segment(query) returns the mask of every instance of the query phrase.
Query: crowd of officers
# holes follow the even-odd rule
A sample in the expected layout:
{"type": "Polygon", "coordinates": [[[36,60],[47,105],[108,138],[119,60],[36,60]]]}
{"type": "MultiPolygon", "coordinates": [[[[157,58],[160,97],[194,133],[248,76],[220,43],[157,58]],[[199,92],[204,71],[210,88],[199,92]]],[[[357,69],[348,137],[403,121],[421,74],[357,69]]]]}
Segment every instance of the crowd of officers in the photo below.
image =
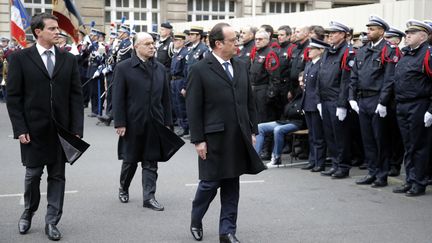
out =
{"type": "MultiPolygon", "coordinates": [[[[423,195],[432,175],[431,151],[432,147],[432,73],[431,49],[432,23],[428,21],[409,20],[405,32],[392,27],[377,15],[365,20],[365,31],[358,36],[353,34],[353,30],[344,24],[333,20],[327,28],[316,25],[291,27],[287,25],[280,26],[276,31],[269,25],[263,25],[258,28],[250,26],[242,27],[238,35],[238,46],[237,55],[249,68],[249,75],[254,93],[259,123],[280,120],[289,101],[287,93],[302,93],[301,106],[295,111],[305,119],[300,129],[309,129],[309,163],[303,168],[336,179],[347,178],[352,165],[367,168],[367,176],[356,181],[357,184],[378,187],[387,186],[387,176],[399,176],[402,162],[405,166],[406,181],[402,186],[394,188],[393,192],[413,196],[423,195]],[[399,47],[405,37],[405,47],[399,47]]],[[[63,36],[65,41],[59,43],[59,47],[76,55],[79,62],[85,105],[91,104],[90,117],[97,117],[100,124],[110,125],[112,118],[111,107],[112,75],[116,65],[133,54],[132,40],[134,32],[128,25],[123,24],[117,29],[112,29],[107,43],[103,32],[93,28],[88,36],[80,32],[80,42],[71,46],[67,44],[67,35],[63,36]]],[[[177,127],[176,134],[188,139],[189,129],[185,101],[188,73],[191,66],[202,59],[211,52],[205,31],[199,26],[174,34],[172,25],[167,22],[161,24],[159,33],[151,33],[156,43],[156,59],[166,67],[166,73],[171,85],[171,102],[177,127]]],[[[272,154],[272,134],[267,134],[260,156],[264,160],[270,160],[268,166],[281,164],[280,155],[272,154]]],[[[3,53],[9,48],[2,45],[3,53]]]]}

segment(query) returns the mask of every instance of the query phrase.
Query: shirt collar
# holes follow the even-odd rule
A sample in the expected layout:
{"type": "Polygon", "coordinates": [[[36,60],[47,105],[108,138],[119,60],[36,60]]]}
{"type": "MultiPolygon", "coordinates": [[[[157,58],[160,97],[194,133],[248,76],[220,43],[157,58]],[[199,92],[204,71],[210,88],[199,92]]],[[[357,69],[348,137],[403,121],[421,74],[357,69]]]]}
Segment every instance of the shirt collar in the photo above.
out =
{"type": "Polygon", "coordinates": [[[213,52],[212,53],[214,56],[218,61],[221,65],[224,65],[225,62],[228,62],[231,66],[231,64],[230,60],[224,61],[226,60],[224,60],[216,54],[213,52]]]}
{"type": "MultiPolygon", "coordinates": [[[[36,42],[36,47],[38,51],[38,53],[42,56],[47,49],[46,49],[40,45],[40,44],[36,42]]],[[[53,46],[48,50],[51,50],[52,53],[55,57],[55,47],[53,46]]]]}
{"type": "Polygon", "coordinates": [[[383,39],[382,37],[380,40],[379,39],[376,43],[372,43],[371,41],[371,47],[373,48],[379,45],[383,39]]]}

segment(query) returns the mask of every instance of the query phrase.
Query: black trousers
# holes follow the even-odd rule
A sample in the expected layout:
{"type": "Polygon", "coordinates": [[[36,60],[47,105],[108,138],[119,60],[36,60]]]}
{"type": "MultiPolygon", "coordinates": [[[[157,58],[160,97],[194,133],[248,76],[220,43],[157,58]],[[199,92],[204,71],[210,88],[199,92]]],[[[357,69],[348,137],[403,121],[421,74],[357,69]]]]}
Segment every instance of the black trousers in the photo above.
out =
{"type": "MultiPolygon", "coordinates": [[[[47,180],[47,203],[48,201],[47,211],[45,219],[46,224],[52,224],[57,225],[62,215],[65,186],[65,162],[57,162],[52,164],[46,165],[48,175],[47,180]]],[[[25,180],[24,205],[26,213],[34,213],[38,208],[40,201],[40,182],[42,174],[43,174],[44,166],[39,167],[26,167],[25,180]]]]}
{"type": "Polygon", "coordinates": [[[378,104],[379,95],[363,98],[359,99],[359,117],[366,163],[367,161],[369,175],[374,176],[383,180],[387,180],[389,169],[390,140],[386,135],[385,130],[386,121],[388,117],[381,118],[375,111],[378,104]]]}
{"type": "Polygon", "coordinates": [[[217,193],[218,188],[220,188],[220,193],[221,207],[219,225],[219,234],[227,234],[229,233],[236,234],[236,224],[238,211],[239,193],[239,177],[232,178],[213,181],[206,181],[202,180],[200,181],[192,204],[191,221],[191,225],[197,227],[202,227],[202,220],[210,205],[210,204],[215,197],[217,193]]]}
{"type": "Polygon", "coordinates": [[[390,147],[389,162],[390,168],[393,167],[400,171],[403,160],[404,152],[404,148],[400,131],[397,120],[396,113],[396,109],[395,105],[394,105],[387,108],[388,118],[386,121],[385,129],[386,135],[390,140],[390,147]]]}
{"type": "Polygon", "coordinates": [[[323,128],[322,124],[322,120],[320,116],[318,111],[312,112],[314,111],[305,111],[305,118],[306,122],[309,132],[309,145],[310,149],[309,158],[309,163],[314,165],[316,167],[325,167],[326,151],[326,146],[323,128]]]}
{"type": "Polygon", "coordinates": [[[426,172],[427,170],[431,153],[430,146],[432,142],[432,127],[426,128],[424,122],[424,115],[430,104],[430,99],[424,99],[411,102],[397,103],[397,116],[405,150],[404,159],[407,183],[416,183],[417,185],[425,187],[427,184],[426,172]]]}
{"type": "MultiPolygon", "coordinates": [[[[143,198],[144,201],[155,198],[156,186],[157,177],[158,177],[157,171],[158,167],[157,162],[145,161],[141,163],[142,171],[142,176],[143,198]]],[[[123,190],[128,191],[131,182],[138,166],[138,163],[133,163],[123,162],[122,164],[120,178],[120,186],[123,190]]]]}
{"type": "Polygon", "coordinates": [[[336,169],[340,169],[344,171],[348,171],[351,165],[350,142],[349,119],[349,111],[347,111],[347,116],[343,121],[339,121],[338,117],[336,117],[336,110],[337,106],[336,101],[322,101],[322,106],[323,126],[326,143],[328,147],[329,156],[331,157],[333,162],[332,167],[336,169]]]}
{"type": "Polygon", "coordinates": [[[101,76],[96,78],[91,81],[88,85],[90,85],[90,95],[91,107],[92,113],[99,115],[102,115],[103,105],[105,98],[105,97],[100,98],[100,97],[105,90],[104,85],[104,77],[102,74],[101,76]]]}

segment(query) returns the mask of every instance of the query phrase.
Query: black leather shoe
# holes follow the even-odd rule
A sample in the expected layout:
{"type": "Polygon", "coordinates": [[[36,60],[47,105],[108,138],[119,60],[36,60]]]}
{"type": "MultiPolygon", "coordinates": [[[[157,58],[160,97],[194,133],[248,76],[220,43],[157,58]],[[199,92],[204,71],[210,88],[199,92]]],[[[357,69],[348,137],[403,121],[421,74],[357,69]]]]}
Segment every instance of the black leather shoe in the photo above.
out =
{"type": "Polygon", "coordinates": [[[48,237],[48,239],[53,240],[51,241],[56,241],[60,240],[62,236],[61,235],[60,231],[57,229],[56,225],[52,224],[46,224],[45,228],[45,232],[48,237]]]}
{"type": "Polygon", "coordinates": [[[369,185],[373,183],[376,179],[376,177],[375,176],[367,175],[366,176],[360,179],[356,180],[356,182],[355,183],[359,185],[369,185]]]}
{"type": "Polygon", "coordinates": [[[378,179],[374,181],[371,186],[373,188],[379,188],[387,186],[388,184],[387,180],[383,179],[378,179]]]}
{"type": "Polygon", "coordinates": [[[119,196],[118,194],[119,200],[123,203],[127,203],[129,200],[129,195],[127,190],[123,190],[122,188],[119,188],[119,196]]]}
{"type": "Polygon", "coordinates": [[[321,175],[326,176],[331,176],[338,170],[332,167],[331,169],[330,167],[330,169],[326,171],[322,171],[321,174],[321,175]]]}
{"type": "Polygon", "coordinates": [[[193,237],[196,241],[201,241],[203,237],[203,231],[202,227],[195,227],[191,226],[190,229],[190,231],[193,237]]]}
{"type": "Polygon", "coordinates": [[[393,189],[393,193],[405,193],[411,189],[412,187],[412,185],[408,183],[406,183],[402,185],[393,189]]]}
{"type": "Polygon", "coordinates": [[[308,164],[303,167],[300,168],[303,170],[310,170],[314,168],[314,165],[312,164],[308,164]]]}
{"type": "Polygon", "coordinates": [[[106,115],[99,116],[99,114],[97,117],[99,121],[107,126],[110,126],[112,119],[112,118],[106,115]]]}
{"type": "Polygon", "coordinates": [[[420,196],[425,194],[425,187],[419,186],[415,184],[415,185],[412,186],[410,190],[408,190],[405,194],[406,196],[411,197],[420,196]]]}
{"type": "Polygon", "coordinates": [[[31,222],[33,214],[34,213],[31,213],[26,210],[27,211],[24,211],[19,221],[18,225],[19,233],[22,234],[26,234],[31,227],[31,222]]]}
{"type": "Polygon", "coordinates": [[[323,172],[325,169],[325,167],[321,167],[317,166],[313,168],[312,167],[311,172],[323,172]]]}
{"type": "Polygon", "coordinates": [[[157,199],[152,199],[154,198],[150,199],[145,201],[144,200],[143,207],[149,208],[156,211],[163,211],[164,209],[164,207],[155,200],[157,199]]]}
{"type": "Polygon", "coordinates": [[[228,233],[230,234],[224,234],[220,235],[219,240],[220,238],[220,243],[240,243],[240,242],[236,237],[234,234],[228,233]]]}
{"type": "Polygon", "coordinates": [[[340,170],[338,170],[330,176],[332,176],[332,179],[341,179],[345,178],[349,176],[349,171],[343,171],[339,169],[340,170]]]}
{"type": "Polygon", "coordinates": [[[93,118],[98,116],[98,115],[94,113],[91,113],[86,116],[93,118]]]}
{"type": "Polygon", "coordinates": [[[391,167],[390,172],[389,170],[388,176],[390,176],[395,177],[400,175],[400,169],[398,169],[395,167],[391,167]]]}

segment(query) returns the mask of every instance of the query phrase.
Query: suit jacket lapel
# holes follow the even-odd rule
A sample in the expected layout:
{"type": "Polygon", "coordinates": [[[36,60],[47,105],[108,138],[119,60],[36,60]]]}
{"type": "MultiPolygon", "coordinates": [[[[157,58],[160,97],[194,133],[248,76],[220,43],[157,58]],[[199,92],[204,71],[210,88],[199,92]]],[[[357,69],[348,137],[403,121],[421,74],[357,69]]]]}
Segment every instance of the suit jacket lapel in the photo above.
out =
{"type": "Polygon", "coordinates": [[[55,58],[55,62],[53,74],[53,78],[55,77],[57,73],[63,65],[65,60],[65,56],[64,58],[65,53],[59,49],[60,48],[55,47],[55,53],[56,51],[55,58]]]}
{"type": "Polygon", "coordinates": [[[235,85],[237,83],[240,73],[240,67],[238,62],[233,59],[235,58],[231,58],[231,61],[230,59],[233,69],[233,75],[234,73],[232,83],[235,85]]]}
{"type": "Polygon", "coordinates": [[[51,78],[50,77],[46,68],[45,64],[44,64],[42,59],[40,55],[37,50],[36,46],[34,44],[31,48],[30,54],[29,56],[30,58],[41,71],[49,78],[51,78]]]}
{"type": "Polygon", "coordinates": [[[212,54],[211,53],[208,62],[209,66],[210,64],[210,69],[214,72],[231,86],[233,83],[233,81],[231,81],[225,72],[224,68],[222,66],[219,62],[212,54]]]}

